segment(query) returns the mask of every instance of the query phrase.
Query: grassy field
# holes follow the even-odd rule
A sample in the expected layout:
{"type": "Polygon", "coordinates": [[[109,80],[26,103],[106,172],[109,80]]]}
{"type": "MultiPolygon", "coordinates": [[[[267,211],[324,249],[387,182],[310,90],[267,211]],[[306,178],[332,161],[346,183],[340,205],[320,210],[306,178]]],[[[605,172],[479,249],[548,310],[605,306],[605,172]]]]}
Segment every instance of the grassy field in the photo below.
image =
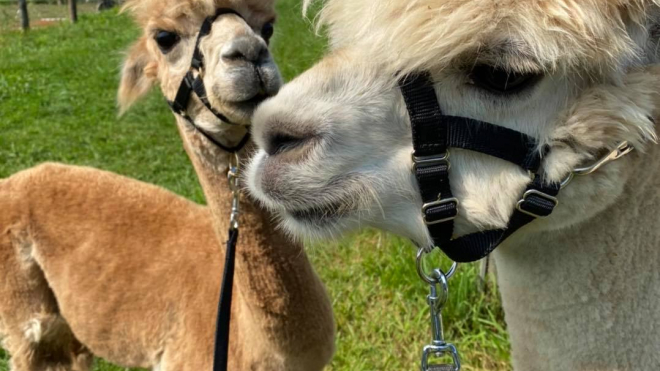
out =
{"type": "MultiPolygon", "coordinates": [[[[139,33],[126,17],[111,12],[101,15],[83,15],[77,25],[65,24],[32,31],[25,35],[15,31],[0,33],[0,178],[45,161],[54,161],[98,167],[157,184],[198,202],[203,202],[202,192],[182,147],[171,114],[159,93],[155,91],[122,118],[117,117],[115,98],[121,53],[139,33]]],[[[332,295],[338,330],[336,355],[330,369],[334,371],[387,370],[418,370],[420,348],[430,340],[428,313],[425,299],[427,288],[414,273],[414,248],[406,241],[395,236],[375,231],[365,231],[342,241],[309,246],[309,254],[332,295]]],[[[509,370],[509,346],[497,293],[493,289],[484,295],[475,289],[477,266],[463,265],[450,283],[450,301],[445,312],[446,336],[457,344],[462,355],[465,370],[509,370]]],[[[312,34],[309,22],[302,19],[298,0],[282,0],[279,4],[280,15],[273,47],[284,76],[290,79],[312,64],[323,54],[324,42],[312,34]]],[[[7,371],[7,355],[0,351],[0,371],[7,371]]],[[[96,370],[123,370],[99,361],[96,370]]]]}

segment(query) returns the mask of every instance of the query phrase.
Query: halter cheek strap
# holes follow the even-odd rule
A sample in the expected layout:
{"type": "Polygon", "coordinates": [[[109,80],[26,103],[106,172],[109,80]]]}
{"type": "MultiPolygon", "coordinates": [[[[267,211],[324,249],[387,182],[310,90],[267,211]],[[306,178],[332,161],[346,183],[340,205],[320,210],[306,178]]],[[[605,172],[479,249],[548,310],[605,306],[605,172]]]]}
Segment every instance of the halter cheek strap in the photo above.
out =
{"type": "Polygon", "coordinates": [[[424,221],[434,242],[448,257],[457,262],[469,262],[478,260],[488,255],[500,244],[518,229],[536,219],[550,215],[558,203],[556,198],[561,186],[556,183],[546,184],[537,173],[541,163],[541,159],[548,149],[539,147],[535,139],[525,134],[510,129],[484,122],[467,118],[444,115],[440,109],[433,85],[428,72],[404,77],[399,83],[410,116],[413,138],[413,169],[423,201],[422,213],[424,221]],[[459,200],[453,196],[449,182],[450,160],[450,148],[459,148],[487,154],[510,162],[535,175],[517,205],[505,229],[484,231],[453,239],[454,220],[458,214],[459,200]]]}
{"type": "Polygon", "coordinates": [[[233,153],[238,151],[243,148],[248,141],[250,136],[249,131],[236,146],[227,146],[217,141],[208,133],[195,123],[193,119],[187,114],[187,110],[191,96],[194,93],[208,110],[214,114],[214,116],[226,124],[238,126],[210,104],[203,80],[202,75],[204,67],[204,57],[200,50],[200,43],[202,38],[210,34],[213,24],[218,17],[227,14],[233,14],[243,19],[242,15],[234,10],[229,8],[219,8],[215,14],[206,18],[203,23],[196,39],[191,65],[178,88],[177,92],[173,101],[167,101],[172,111],[185,119],[195,129],[215,145],[228,152],[233,153]],[[197,72],[196,77],[193,71],[197,72]]]}

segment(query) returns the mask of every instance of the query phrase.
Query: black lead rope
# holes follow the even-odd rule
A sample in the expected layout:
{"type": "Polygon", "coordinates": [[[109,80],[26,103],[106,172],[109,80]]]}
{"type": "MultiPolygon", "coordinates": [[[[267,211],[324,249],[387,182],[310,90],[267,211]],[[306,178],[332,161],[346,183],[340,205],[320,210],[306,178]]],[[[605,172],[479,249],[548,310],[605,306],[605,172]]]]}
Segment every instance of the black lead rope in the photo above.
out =
{"type": "Polygon", "coordinates": [[[424,204],[422,211],[425,223],[434,242],[448,257],[457,262],[472,262],[485,257],[514,232],[537,218],[550,215],[557,203],[556,197],[560,189],[560,185],[555,183],[546,184],[538,174],[542,157],[548,148],[539,149],[535,139],[523,133],[489,123],[467,118],[444,115],[440,109],[433,85],[428,72],[404,77],[399,83],[411,120],[413,143],[413,169],[424,204]],[[453,197],[449,180],[450,163],[449,148],[460,148],[487,154],[516,164],[534,176],[516,207],[506,228],[479,232],[453,239],[453,220],[457,217],[459,200],[453,197]]]}
{"type": "Polygon", "coordinates": [[[239,233],[238,229],[230,227],[228,239],[226,244],[225,261],[224,269],[217,315],[214,352],[213,371],[227,371],[230,326],[231,314],[231,304],[232,300],[236,245],[239,233]]]}

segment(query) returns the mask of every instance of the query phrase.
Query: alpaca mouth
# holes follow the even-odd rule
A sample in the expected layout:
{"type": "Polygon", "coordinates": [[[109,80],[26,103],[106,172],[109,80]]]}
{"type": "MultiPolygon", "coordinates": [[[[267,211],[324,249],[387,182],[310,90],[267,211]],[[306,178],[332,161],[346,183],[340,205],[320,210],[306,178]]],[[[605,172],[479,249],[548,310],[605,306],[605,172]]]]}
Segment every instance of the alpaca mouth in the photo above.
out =
{"type": "Polygon", "coordinates": [[[265,100],[273,96],[272,94],[268,94],[265,90],[261,89],[256,93],[249,98],[245,99],[237,100],[229,100],[225,99],[226,103],[236,106],[255,107],[261,103],[265,100]]]}
{"type": "Polygon", "coordinates": [[[246,104],[253,105],[255,106],[261,103],[268,98],[272,96],[263,91],[260,91],[252,97],[246,100],[238,102],[238,104],[246,104]]]}
{"type": "Polygon", "coordinates": [[[334,177],[324,185],[316,190],[311,196],[305,192],[301,194],[287,192],[284,194],[270,194],[274,199],[287,200],[295,199],[299,200],[298,206],[294,205],[285,206],[283,210],[284,215],[294,221],[312,223],[317,225],[326,224],[335,224],[341,220],[351,216],[362,209],[364,199],[358,196],[366,193],[360,190],[363,186],[360,175],[356,173],[349,173],[334,177]],[[310,203],[300,202],[304,199],[318,201],[318,203],[310,203]],[[324,195],[319,201],[318,195],[324,195]]]}
{"type": "Polygon", "coordinates": [[[288,210],[285,212],[298,222],[312,222],[316,224],[326,224],[337,220],[349,214],[351,210],[350,206],[344,203],[330,203],[332,204],[314,206],[306,209],[292,210],[288,210]]]}
{"type": "Polygon", "coordinates": [[[251,115],[260,103],[261,103],[265,100],[271,97],[271,96],[263,92],[259,92],[250,98],[245,100],[237,101],[232,101],[226,102],[229,109],[237,113],[241,112],[244,114],[251,115]]]}
{"type": "Polygon", "coordinates": [[[231,120],[237,122],[246,122],[248,125],[254,112],[259,104],[271,96],[261,92],[248,99],[237,101],[230,101],[226,100],[218,102],[217,106],[222,108],[215,108],[224,114],[231,120]]]}

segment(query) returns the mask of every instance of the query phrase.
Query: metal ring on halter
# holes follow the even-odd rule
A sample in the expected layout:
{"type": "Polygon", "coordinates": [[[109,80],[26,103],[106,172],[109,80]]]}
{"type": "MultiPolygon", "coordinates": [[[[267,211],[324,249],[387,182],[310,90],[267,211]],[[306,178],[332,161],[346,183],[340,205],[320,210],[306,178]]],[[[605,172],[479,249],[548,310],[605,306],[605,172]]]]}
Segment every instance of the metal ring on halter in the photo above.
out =
{"type": "MultiPolygon", "coordinates": [[[[432,285],[436,284],[440,282],[440,278],[429,275],[424,271],[423,265],[423,258],[427,253],[424,247],[418,250],[416,261],[416,269],[419,276],[423,281],[427,283],[432,285]]],[[[454,262],[450,268],[446,273],[437,267],[433,271],[434,275],[441,274],[447,279],[453,276],[459,263],[454,262]]]]}
{"type": "Polygon", "coordinates": [[[614,149],[599,159],[594,163],[588,166],[573,169],[568,175],[561,183],[561,187],[562,189],[568,185],[572,181],[576,175],[588,175],[593,173],[599,169],[604,165],[611,162],[616,160],[628,154],[634,150],[634,149],[627,141],[623,141],[618,144],[615,149],[614,149]]]}

